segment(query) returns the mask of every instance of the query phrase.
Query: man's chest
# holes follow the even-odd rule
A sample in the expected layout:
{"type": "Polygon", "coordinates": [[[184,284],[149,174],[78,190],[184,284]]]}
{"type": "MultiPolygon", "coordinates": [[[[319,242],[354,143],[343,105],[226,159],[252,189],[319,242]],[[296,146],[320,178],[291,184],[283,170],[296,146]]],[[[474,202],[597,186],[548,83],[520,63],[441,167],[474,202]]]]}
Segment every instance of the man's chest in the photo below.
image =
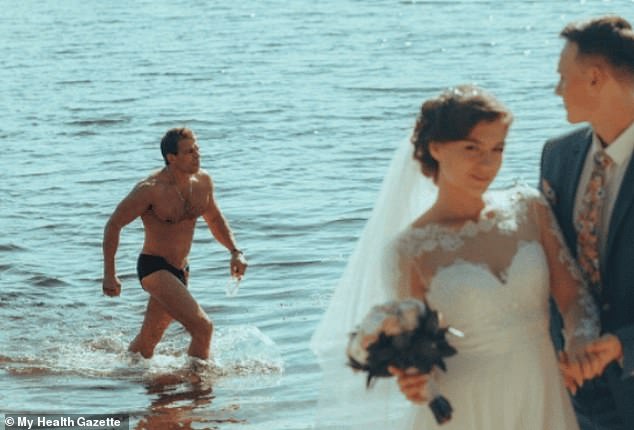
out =
{"type": "Polygon", "coordinates": [[[162,192],[157,194],[151,203],[150,209],[159,219],[172,224],[185,220],[190,220],[195,219],[202,215],[208,207],[210,198],[209,193],[199,187],[192,187],[191,191],[186,193],[181,192],[173,187],[166,187],[162,192]]]}

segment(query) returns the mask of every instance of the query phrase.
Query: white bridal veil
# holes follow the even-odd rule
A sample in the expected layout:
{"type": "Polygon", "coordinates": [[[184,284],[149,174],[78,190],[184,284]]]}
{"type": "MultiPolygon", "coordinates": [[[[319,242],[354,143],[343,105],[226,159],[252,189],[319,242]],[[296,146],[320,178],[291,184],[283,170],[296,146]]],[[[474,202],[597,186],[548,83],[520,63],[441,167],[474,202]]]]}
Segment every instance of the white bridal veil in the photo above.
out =
{"type": "Polygon", "coordinates": [[[353,372],[348,366],[345,352],[350,334],[374,305],[383,303],[394,298],[395,268],[393,264],[395,255],[389,246],[395,237],[425,211],[435,201],[436,189],[431,180],[422,175],[419,162],[413,159],[414,146],[406,139],[396,151],[386,173],[375,205],[343,273],[336,286],[328,307],[311,340],[311,348],[317,356],[323,373],[315,429],[373,429],[402,428],[395,423],[404,416],[404,409],[411,405],[398,390],[394,378],[382,378],[372,388],[366,389],[366,374],[353,372]]]}

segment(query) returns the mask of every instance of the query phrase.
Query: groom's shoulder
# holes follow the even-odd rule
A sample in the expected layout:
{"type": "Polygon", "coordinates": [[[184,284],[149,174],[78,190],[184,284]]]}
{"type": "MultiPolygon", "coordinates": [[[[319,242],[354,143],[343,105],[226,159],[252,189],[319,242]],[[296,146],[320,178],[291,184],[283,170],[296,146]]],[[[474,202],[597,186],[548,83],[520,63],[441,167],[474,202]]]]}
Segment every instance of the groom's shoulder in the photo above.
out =
{"type": "Polygon", "coordinates": [[[577,143],[581,144],[591,137],[592,133],[592,128],[589,126],[584,126],[572,130],[562,134],[549,139],[546,141],[545,148],[552,147],[558,147],[562,145],[566,145],[567,146],[571,143],[577,143]]]}
{"type": "Polygon", "coordinates": [[[559,164],[562,160],[569,159],[571,154],[576,153],[587,144],[592,135],[592,130],[590,126],[583,126],[547,140],[542,150],[542,168],[548,166],[552,163],[559,164]]]}

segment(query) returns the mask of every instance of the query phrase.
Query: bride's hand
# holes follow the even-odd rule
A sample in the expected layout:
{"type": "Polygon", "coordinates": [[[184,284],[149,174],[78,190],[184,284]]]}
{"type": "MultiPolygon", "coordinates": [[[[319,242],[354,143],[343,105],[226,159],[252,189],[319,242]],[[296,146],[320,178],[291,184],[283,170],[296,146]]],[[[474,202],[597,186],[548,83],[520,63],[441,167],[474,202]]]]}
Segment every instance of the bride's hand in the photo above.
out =
{"type": "Polygon", "coordinates": [[[582,386],[585,380],[588,380],[600,375],[603,369],[602,360],[600,355],[586,350],[583,348],[576,348],[571,351],[562,351],[559,355],[560,369],[564,378],[564,382],[568,390],[574,395],[578,389],[582,386]]]}
{"type": "Polygon", "coordinates": [[[430,375],[420,373],[416,370],[409,369],[405,371],[392,366],[391,365],[388,369],[391,374],[397,378],[397,382],[401,391],[407,399],[414,403],[421,404],[428,401],[426,387],[430,375]]]}
{"type": "Polygon", "coordinates": [[[584,346],[586,353],[598,356],[600,368],[599,374],[601,374],[610,363],[614,361],[619,361],[623,359],[623,347],[618,337],[612,334],[606,334],[584,346]]]}

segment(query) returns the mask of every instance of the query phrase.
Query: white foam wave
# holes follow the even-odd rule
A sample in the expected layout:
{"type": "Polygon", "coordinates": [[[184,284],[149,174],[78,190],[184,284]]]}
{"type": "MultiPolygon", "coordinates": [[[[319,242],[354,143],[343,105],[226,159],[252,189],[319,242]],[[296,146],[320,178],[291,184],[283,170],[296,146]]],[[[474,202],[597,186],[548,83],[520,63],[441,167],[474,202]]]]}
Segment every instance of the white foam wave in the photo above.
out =
{"type": "Polygon", "coordinates": [[[128,342],[122,335],[105,335],[78,343],[49,343],[36,356],[22,357],[3,357],[0,361],[0,365],[12,374],[56,374],[138,380],[152,383],[162,380],[169,381],[173,383],[205,381],[212,384],[224,378],[276,375],[282,374],[284,370],[284,363],[278,346],[255,326],[238,326],[217,330],[212,345],[213,357],[208,360],[193,359],[186,355],[186,346],[176,345],[168,339],[162,348],[157,348],[157,353],[150,359],[145,359],[141,355],[127,352],[128,342]]]}

